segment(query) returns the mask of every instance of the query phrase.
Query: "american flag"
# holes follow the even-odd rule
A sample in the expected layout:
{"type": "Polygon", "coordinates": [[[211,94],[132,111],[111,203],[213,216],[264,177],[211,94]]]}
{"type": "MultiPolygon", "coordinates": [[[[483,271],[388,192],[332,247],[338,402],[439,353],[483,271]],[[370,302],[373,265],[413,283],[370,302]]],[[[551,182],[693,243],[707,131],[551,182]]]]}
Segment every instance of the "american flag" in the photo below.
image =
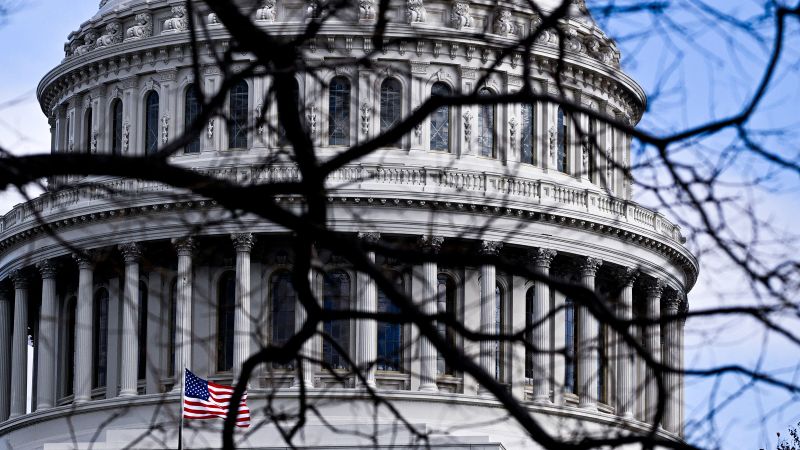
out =
{"type": "MultiPolygon", "coordinates": [[[[207,419],[220,418],[225,419],[228,413],[230,400],[234,388],[214,383],[198,377],[186,368],[185,373],[185,380],[183,406],[183,418],[188,419],[207,419]]],[[[247,393],[245,391],[239,404],[236,427],[250,427],[250,411],[246,404],[247,393]]]]}

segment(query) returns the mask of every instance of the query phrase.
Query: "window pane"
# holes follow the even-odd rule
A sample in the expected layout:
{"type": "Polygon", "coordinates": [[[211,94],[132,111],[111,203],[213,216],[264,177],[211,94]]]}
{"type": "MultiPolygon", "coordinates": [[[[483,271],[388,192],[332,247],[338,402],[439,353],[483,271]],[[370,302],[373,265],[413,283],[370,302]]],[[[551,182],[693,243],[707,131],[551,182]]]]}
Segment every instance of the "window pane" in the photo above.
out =
{"type": "MultiPolygon", "coordinates": [[[[381,132],[385,132],[395,125],[400,121],[402,114],[402,88],[401,83],[396,79],[390,78],[383,81],[380,94],[380,126],[381,132]]],[[[399,139],[393,144],[399,147],[400,140],[399,139]]]]}
{"type": "MultiPolygon", "coordinates": [[[[450,151],[450,106],[444,105],[436,109],[430,116],[430,146],[431,150],[442,151],[450,151]]],[[[451,88],[446,83],[438,82],[432,86],[431,93],[432,96],[448,96],[452,94],[451,88]]]]}
{"type": "MultiPolygon", "coordinates": [[[[446,274],[438,274],[437,304],[437,311],[441,314],[447,314],[454,318],[458,318],[456,303],[456,285],[454,280],[446,274]]],[[[444,322],[437,322],[437,328],[441,335],[445,337],[446,341],[451,348],[455,348],[457,344],[455,331],[451,327],[447,327],[444,322]]],[[[437,355],[437,370],[439,374],[443,374],[454,375],[455,371],[444,359],[439,352],[437,355]]]]}
{"type": "Polygon", "coordinates": [[[217,302],[217,370],[221,372],[230,371],[233,366],[234,324],[235,298],[235,272],[229,271],[222,276],[218,284],[217,302]]]}
{"type": "Polygon", "coordinates": [[[246,82],[242,80],[233,87],[229,94],[228,142],[228,147],[234,149],[247,149],[247,133],[248,101],[249,89],[246,82]]]}
{"type": "Polygon", "coordinates": [[[343,77],[336,77],[331,82],[329,88],[329,119],[328,128],[329,145],[350,145],[350,103],[351,89],[349,81],[343,77]]]}
{"type": "Polygon", "coordinates": [[[121,100],[117,99],[112,104],[112,154],[119,155],[122,151],[122,138],[123,116],[123,108],[121,100]]]}
{"type": "Polygon", "coordinates": [[[565,391],[574,393],[576,381],[575,364],[575,313],[573,301],[568,297],[565,302],[565,391]]]}
{"type": "Polygon", "coordinates": [[[159,131],[159,93],[152,91],[146,95],[145,114],[145,153],[148,155],[156,153],[158,149],[159,131]]]}
{"type": "Polygon", "coordinates": [[[522,120],[520,132],[520,148],[521,162],[529,164],[535,164],[535,122],[534,105],[526,104],[522,106],[522,120]]]}
{"type": "Polygon", "coordinates": [[[567,150],[568,144],[567,131],[568,123],[564,113],[560,107],[557,113],[557,122],[558,120],[557,129],[557,170],[566,174],[568,170],[568,160],[567,162],[568,154],[567,150]]]}
{"type": "Polygon", "coordinates": [[[139,317],[138,340],[138,349],[139,353],[138,358],[138,379],[141,380],[146,378],[147,359],[147,348],[148,302],[148,288],[146,284],[140,281],[139,286],[139,317]]]}
{"type": "Polygon", "coordinates": [[[85,148],[86,153],[91,153],[92,148],[92,110],[90,107],[85,114],[85,148]]]}
{"type": "MultiPolygon", "coordinates": [[[[186,91],[185,98],[184,132],[188,131],[192,126],[194,122],[201,112],[200,96],[196,85],[192,84],[186,91]]],[[[185,153],[200,153],[200,133],[197,134],[185,148],[185,153]]]]}
{"type": "MultiPolygon", "coordinates": [[[[296,295],[291,278],[290,272],[286,271],[281,271],[272,275],[270,284],[271,306],[271,342],[273,345],[280,346],[286,343],[295,333],[295,315],[296,295]]],[[[272,367],[279,368],[294,368],[293,363],[286,364],[274,363],[272,367]]]]}
{"type": "MultiPolygon", "coordinates": [[[[323,307],[328,310],[346,309],[350,308],[350,278],[345,272],[339,271],[335,271],[325,274],[324,278],[323,307]]],[[[349,350],[349,322],[345,320],[324,321],[323,328],[324,332],[328,335],[345,350],[349,350]]],[[[323,361],[332,368],[337,369],[349,369],[349,365],[339,352],[329,343],[327,339],[323,339],[323,361]]]]}
{"type": "MultiPolygon", "coordinates": [[[[495,106],[490,104],[488,105],[479,105],[478,110],[478,137],[479,155],[487,157],[496,157],[495,146],[495,106]]],[[[488,89],[482,88],[478,94],[482,96],[488,96],[493,94],[488,89]]]]}
{"type": "Polygon", "coordinates": [[[93,366],[92,388],[94,388],[106,386],[107,363],[108,341],[108,307],[109,297],[107,289],[100,289],[95,295],[93,313],[93,366]]]}
{"type": "MultiPolygon", "coordinates": [[[[378,344],[376,365],[378,370],[391,371],[402,371],[403,329],[402,325],[398,323],[378,322],[378,344]]],[[[379,288],[378,293],[378,312],[395,313],[399,313],[399,309],[379,288]]],[[[403,291],[403,280],[401,274],[395,274],[394,282],[397,286],[398,290],[403,291]]]]}

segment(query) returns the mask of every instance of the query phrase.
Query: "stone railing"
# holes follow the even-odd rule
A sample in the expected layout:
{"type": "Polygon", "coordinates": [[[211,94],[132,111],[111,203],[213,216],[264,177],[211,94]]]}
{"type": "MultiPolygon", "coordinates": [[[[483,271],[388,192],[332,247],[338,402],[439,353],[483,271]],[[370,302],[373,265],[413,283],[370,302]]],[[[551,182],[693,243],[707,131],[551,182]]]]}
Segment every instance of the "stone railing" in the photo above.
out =
{"type": "MultiPolygon", "coordinates": [[[[410,196],[414,198],[433,197],[432,201],[456,203],[488,203],[493,206],[521,208],[539,206],[542,211],[583,213],[630,225],[655,233],[679,244],[684,241],[680,228],[659,214],[633,202],[621,200],[594,189],[584,189],[551,181],[469,170],[398,165],[356,164],[339,168],[331,174],[326,183],[331,196],[410,196]]],[[[79,213],[101,213],[109,203],[138,205],[166,192],[175,193],[174,189],[162,183],[131,179],[104,179],[77,187],[46,193],[31,201],[16,206],[1,219],[0,238],[5,238],[36,225],[38,221],[61,220],[79,213]]],[[[200,169],[203,174],[242,185],[300,181],[302,176],[296,166],[286,165],[200,169]]]]}

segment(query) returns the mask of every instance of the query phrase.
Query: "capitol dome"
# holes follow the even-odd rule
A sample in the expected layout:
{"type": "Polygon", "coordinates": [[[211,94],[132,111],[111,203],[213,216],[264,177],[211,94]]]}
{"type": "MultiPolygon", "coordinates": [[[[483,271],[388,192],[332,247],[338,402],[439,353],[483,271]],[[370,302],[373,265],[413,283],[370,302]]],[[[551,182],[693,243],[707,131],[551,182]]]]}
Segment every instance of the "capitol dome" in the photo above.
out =
{"type": "MultiPolygon", "coordinates": [[[[509,45],[531,34],[561,0],[535,0],[539,14],[524,0],[391,0],[383,44],[376,49],[372,38],[378,1],[364,0],[327,21],[302,47],[305,71],[295,73],[292,91],[316,156],[325,162],[391,128],[434,95],[515,93],[528,81],[539,98],[565,98],[578,109],[547,101],[441,106],[399,140],[333,170],[325,183],[329,228],[367,243],[390,243],[423,250],[426,255],[446,251],[506,258],[547,277],[592,289],[621,320],[682,316],[699,268],[675,222],[631,200],[631,136],[597,117],[633,125],[642,117],[647,99],[641,87],[621,70],[618,47],[595,25],[582,1],[571,1],[569,17],[537,37],[527,57],[509,45]]],[[[307,320],[293,287],[294,248],[287,228],[250,214],[240,215],[214,200],[149,180],[90,175],[53,177],[45,194],[15,207],[0,220],[0,414],[0,441],[17,450],[177,448],[182,367],[221,385],[236,383],[245,359],[264,347],[284,344],[307,320]],[[25,362],[32,347],[35,363],[30,375],[25,362]],[[33,380],[33,398],[27,399],[27,380],[33,380]]],[[[472,340],[453,327],[437,324],[446,342],[480,364],[553,439],[654,434],[661,440],[683,440],[683,377],[676,372],[666,373],[662,421],[653,424],[660,391],[642,357],[585,307],[546,282],[508,273],[491,264],[412,262],[370,251],[366,255],[428,314],[448,314],[470,331],[525,332],[525,342],[472,340]]],[[[540,449],[491,392],[472,376],[444,359],[415,326],[354,319],[322,322],[319,335],[303,344],[302,364],[259,364],[249,381],[248,400],[256,426],[239,436],[238,449],[286,448],[280,430],[267,418],[268,411],[296,412],[302,398],[316,408],[293,443],[301,448],[417,448],[423,434],[431,448],[540,449]],[[392,406],[393,411],[376,403],[371,391],[392,406]]],[[[201,113],[200,92],[214,95],[230,74],[242,73],[256,57],[242,49],[204,2],[195,2],[199,44],[193,50],[185,2],[162,0],[103,0],[96,15],[67,37],[64,60],[43,77],[36,94],[51,125],[52,152],[146,156],[176,141],[201,113]],[[213,56],[236,47],[222,67],[213,56]]],[[[169,161],[176,166],[241,185],[299,181],[302,177],[278,117],[272,74],[260,67],[228,88],[223,107],[169,161]]],[[[341,254],[319,245],[308,278],[321,307],[397,313],[397,306],[341,254]]],[[[249,3],[254,25],[283,38],[300,36],[321,6],[317,0],[269,0],[249,3]]],[[[683,363],[683,319],[653,325],[644,319],[631,327],[632,336],[656,360],[679,369],[683,363]]],[[[184,427],[184,449],[218,447],[222,421],[193,421],[184,427]]],[[[297,214],[303,208],[302,194],[277,195],[275,204],[297,214]]]]}

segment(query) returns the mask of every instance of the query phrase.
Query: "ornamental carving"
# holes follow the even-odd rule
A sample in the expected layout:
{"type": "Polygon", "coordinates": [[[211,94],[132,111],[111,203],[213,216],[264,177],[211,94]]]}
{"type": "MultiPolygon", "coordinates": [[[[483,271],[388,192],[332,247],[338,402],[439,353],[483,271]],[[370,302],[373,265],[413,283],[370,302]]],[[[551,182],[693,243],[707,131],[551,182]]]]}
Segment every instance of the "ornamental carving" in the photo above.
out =
{"type": "Polygon", "coordinates": [[[120,22],[116,21],[112,21],[106,25],[105,29],[105,33],[98,38],[96,42],[96,48],[101,48],[106,47],[117,44],[122,42],[122,33],[121,26],[120,22]]]}
{"type": "Polygon", "coordinates": [[[513,17],[511,11],[506,8],[498,8],[495,13],[493,28],[494,33],[503,36],[516,34],[516,26],[513,22],[513,17]]]}
{"type": "Polygon", "coordinates": [[[150,14],[146,13],[140,13],[135,16],[136,24],[127,29],[125,37],[125,41],[132,41],[144,39],[152,36],[152,18],[150,14]]]}
{"type": "Polygon", "coordinates": [[[315,136],[317,131],[317,105],[311,105],[306,116],[311,136],[315,136]]]}
{"type": "Polygon", "coordinates": [[[220,25],[220,22],[218,17],[217,14],[212,12],[211,14],[210,12],[207,18],[207,24],[210,25],[220,25]]]}
{"type": "Polygon", "coordinates": [[[582,158],[582,165],[588,176],[589,164],[589,144],[585,138],[581,144],[582,158]]]}
{"type": "Polygon", "coordinates": [[[251,233],[235,233],[231,235],[232,242],[233,240],[234,247],[237,252],[250,252],[255,243],[255,236],[251,233]]]}
{"type": "Polygon", "coordinates": [[[207,128],[207,137],[210,141],[213,137],[214,133],[214,119],[210,119],[208,123],[207,128]]]}
{"type": "Polygon", "coordinates": [[[166,144],[168,142],[169,136],[170,116],[166,113],[161,119],[161,130],[162,144],[166,144]]]}
{"type": "Polygon", "coordinates": [[[97,153],[98,147],[98,142],[99,134],[98,130],[94,129],[91,133],[90,146],[90,153],[94,154],[97,153]]]}
{"type": "Polygon", "coordinates": [[[556,145],[557,145],[557,131],[555,126],[551,126],[548,130],[548,136],[549,160],[554,161],[556,145]]]}
{"type": "Polygon", "coordinates": [[[460,30],[463,29],[469,29],[474,27],[474,20],[470,13],[470,6],[468,2],[464,1],[455,1],[451,14],[451,25],[455,28],[460,30]]]}
{"type": "Polygon", "coordinates": [[[553,249],[543,248],[539,248],[530,253],[530,259],[537,267],[542,268],[548,268],[551,266],[552,262],[557,254],[557,251],[553,249]]]}
{"type": "Polygon", "coordinates": [[[276,13],[276,0],[264,0],[261,8],[257,9],[256,14],[256,21],[275,22],[277,14],[276,13]]]}
{"type": "Polygon", "coordinates": [[[367,243],[372,244],[376,244],[380,239],[380,233],[376,232],[358,232],[358,239],[367,243]]]}
{"type": "Polygon", "coordinates": [[[486,240],[481,242],[480,254],[486,256],[494,256],[498,255],[503,246],[503,242],[499,241],[490,241],[486,240]]]}
{"type": "Polygon", "coordinates": [[[407,0],[406,5],[406,17],[409,24],[418,23],[425,23],[427,20],[427,12],[422,0],[407,0]]]}
{"type": "Polygon", "coordinates": [[[75,261],[80,269],[93,269],[95,256],[94,252],[86,250],[79,252],[73,253],[72,257],[75,261]]]}
{"type": "Polygon", "coordinates": [[[164,28],[161,34],[180,32],[188,31],[188,20],[186,17],[187,12],[185,6],[173,6],[171,9],[172,17],[164,21],[164,28]]]}
{"type": "Polygon", "coordinates": [[[195,239],[191,237],[186,237],[184,238],[173,238],[171,241],[176,250],[177,256],[192,256],[197,247],[195,239]]]}
{"type": "Polygon", "coordinates": [[[619,274],[621,281],[622,286],[633,286],[633,285],[640,274],[639,269],[626,267],[621,270],[619,274]]]}
{"type": "Polygon", "coordinates": [[[130,123],[127,121],[123,122],[121,142],[122,146],[122,152],[127,153],[129,148],[130,130],[130,123]]]}
{"type": "Polygon", "coordinates": [[[512,149],[516,147],[516,137],[517,125],[517,121],[516,117],[512,117],[509,122],[510,146],[512,149]]]}
{"type": "Polygon", "coordinates": [[[671,315],[676,315],[679,313],[681,305],[683,299],[683,295],[679,292],[675,290],[671,290],[666,292],[662,299],[662,306],[667,313],[671,315]]]}
{"type": "Polygon", "coordinates": [[[26,289],[28,286],[28,280],[29,282],[27,275],[23,271],[19,269],[14,269],[9,275],[13,283],[15,289],[26,289]]]}
{"type": "Polygon", "coordinates": [[[364,21],[369,21],[374,20],[376,16],[375,11],[374,4],[374,0],[358,0],[359,8],[359,20],[364,21]]]}
{"type": "Polygon", "coordinates": [[[84,44],[77,46],[74,50],[74,54],[77,56],[83,55],[89,52],[94,49],[96,44],[97,38],[97,34],[93,29],[89,29],[83,37],[84,44]]]}
{"type": "Polygon", "coordinates": [[[645,281],[645,288],[648,297],[661,297],[665,286],[665,282],[659,278],[650,278],[645,281]]]}
{"type": "Polygon", "coordinates": [[[366,136],[368,135],[370,127],[370,116],[371,108],[368,103],[364,102],[360,105],[361,117],[361,130],[363,135],[366,136]]]}
{"type": "Polygon", "coordinates": [[[305,15],[306,19],[314,19],[319,18],[320,11],[320,7],[319,0],[308,0],[305,10],[305,15]]]}
{"type": "Polygon", "coordinates": [[[472,115],[471,110],[467,110],[463,115],[464,125],[464,134],[465,140],[467,144],[467,150],[471,150],[471,137],[472,115]]]}

